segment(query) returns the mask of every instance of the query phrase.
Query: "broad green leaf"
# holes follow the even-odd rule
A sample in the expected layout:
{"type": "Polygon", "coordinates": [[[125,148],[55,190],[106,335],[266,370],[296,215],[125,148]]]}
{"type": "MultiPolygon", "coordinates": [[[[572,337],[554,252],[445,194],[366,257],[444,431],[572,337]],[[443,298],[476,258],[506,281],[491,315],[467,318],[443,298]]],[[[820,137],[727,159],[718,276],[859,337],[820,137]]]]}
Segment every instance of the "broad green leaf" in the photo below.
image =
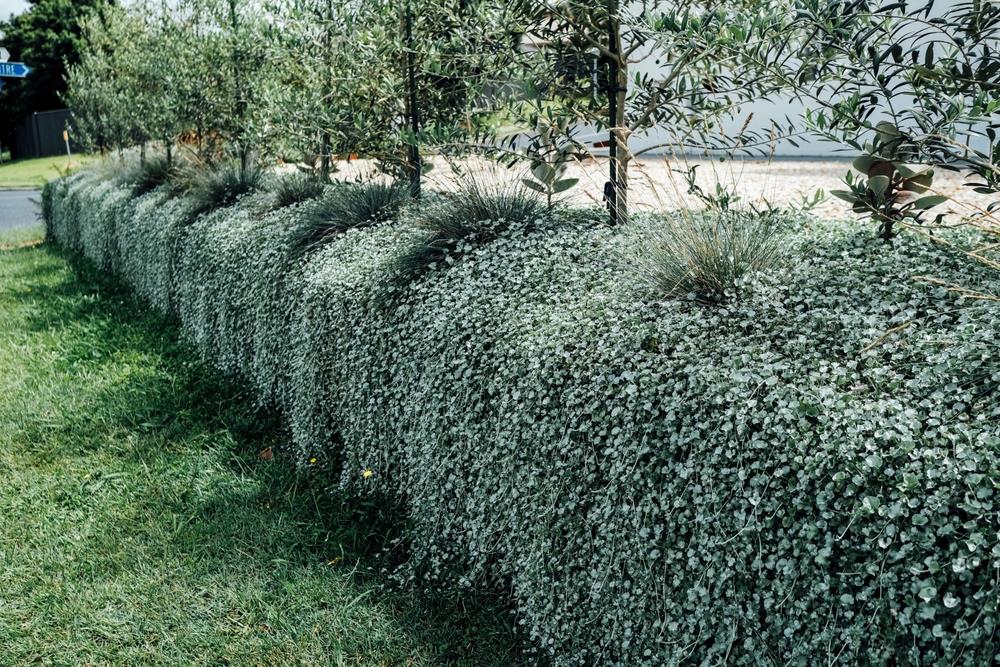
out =
{"type": "Polygon", "coordinates": [[[922,197],[913,202],[912,208],[920,210],[932,208],[948,201],[949,197],[942,195],[932,195],[930,196],[922,197]]]}
{"type": "Polygon", "coordinates": [[[868,189],[874,193],[878,197],[882,197],[888,188],[891,182],[889,176],[879,175],[869,179],[868,184],[868,189]]]}
{"type": "Polygon", "coordinates": [[[928,174],[933,176],[933,170],[930,166],[918,164],[898,163],[893,163],[897,171],[905,178],[910,178],[928,174]]]}
{"type": "Polygon", "coordinates": [[[850,203],[854,203],[858,201],[858,198],[856,194],[850,191],[834,190],[829,193],[837,198],[850,203]]]}
{"type": "Polygon", "coordinates": [[[861,156],[855,159],[852,163],[853,168],[857,171],[864,174],[868,174],[871,168],[878,159],[867,155],[865,156],[861,156]]]}
{"type": "Polygon", "coordinates": [[[547,189],[545,185],[536,181],[526,178],[522,178],[522,183],[527,187],[535,191],[543,194],[547,192],[547,189]]]}
{"type": "Polygon", "coordinates": [[[933,184],[933,173],[926,173],[905,180],[901,188],[907,191],[919,193],[924,192],[933,184]]]}
{"type": "Polygon", "coordinates": [[[543,162],[544,163],[539,163],[533,167],[531,171],[537,180],[546,184],[551,182],[555,176],[555,171],[551,166],[543,162]]]}
{"type": "Polygon", "coordinates": [[[572,178],[568,179],[564,179],[557,181],[553,184],[553,193],[556,194],[563,192],[571,188],[579,182],[579,178],[572,178]]]}

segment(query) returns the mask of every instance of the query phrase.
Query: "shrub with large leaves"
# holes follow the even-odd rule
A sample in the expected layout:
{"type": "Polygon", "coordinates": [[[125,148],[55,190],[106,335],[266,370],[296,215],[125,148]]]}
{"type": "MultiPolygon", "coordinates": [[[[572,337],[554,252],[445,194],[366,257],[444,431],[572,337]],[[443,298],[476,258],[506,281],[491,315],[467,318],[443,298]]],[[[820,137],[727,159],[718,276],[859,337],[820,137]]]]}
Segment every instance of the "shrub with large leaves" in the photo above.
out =
{"type": "MultiPolygon", "coordinates": [[[[861,177],[856,177],[849,171],[844,181],[850,189],[846,191],[832,191],[833,195],[852,204],[852,212],[868,215],[880,223],[882,240],[888,241],[892,239],[896,224],[905,221],[920,223],[926,211],[948,201],[949,197],[931,192],[934,176],[934,168],[919,164],[907,164],[903,159],[908,153],[906,139],[888,122],[879,125],[877,140],[868,146],[869,153],[855,159],[851,166],[861,177]]],[[[939,223],[944,214],[936,216],[939,223]]]]}

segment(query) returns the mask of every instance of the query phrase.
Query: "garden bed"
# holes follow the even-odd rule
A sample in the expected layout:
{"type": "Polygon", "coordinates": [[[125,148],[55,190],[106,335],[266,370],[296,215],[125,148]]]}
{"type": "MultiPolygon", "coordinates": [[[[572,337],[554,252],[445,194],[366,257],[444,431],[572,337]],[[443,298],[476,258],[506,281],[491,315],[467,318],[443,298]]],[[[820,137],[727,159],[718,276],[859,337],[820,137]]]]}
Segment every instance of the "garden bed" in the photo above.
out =
{"type": "Polygon", "coordinates": [[[411,573],[425,585],[452,589],[484,582],[508,586],[518,615],[538,650],[559,664],[806,663],[817,661],[987,664],[996,653],[1000,555],[1000,417],[996,303],[965,301],[919,275],[998,294],[998,276],[915,235],[904,234],[891,246],[872,241],[873,230],[858,223],[794,219],[785,265],[756,277],[734,304],[710,306],[648,294],[626,257],[655,217],[611,230],[600,211],[563,213],[533,232],[517,226],[406,279],[397,262],[415,243],[407,217],[349,231],[304,253],[292,252],[305,203],[275,210],[265,192],[191,221],[187,201],[162,188],[141,196],[89,172],[49,185],[44,194],[49,237],[125,280],[144,301],[178,321],[207,361],[254,384],[261,402],[279,408],[289,423],[300,466],[325,470],[349,494],[395,498],[406,506],[411,573]]]}

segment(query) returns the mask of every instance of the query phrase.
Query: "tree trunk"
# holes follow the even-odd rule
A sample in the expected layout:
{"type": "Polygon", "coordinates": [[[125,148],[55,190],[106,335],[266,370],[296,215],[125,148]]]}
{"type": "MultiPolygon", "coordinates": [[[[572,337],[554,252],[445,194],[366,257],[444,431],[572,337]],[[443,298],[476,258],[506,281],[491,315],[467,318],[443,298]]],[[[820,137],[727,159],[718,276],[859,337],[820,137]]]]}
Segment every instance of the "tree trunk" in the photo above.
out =
{"type": "MultiPolygon", "coordinates": [[[[333,11],[332,0],[327,0],[326,15],[327,24],[324,31],[325,39],[325,61],[327,94],[329,94],[333,84],[332,59],[333,61],[332,49],[333,11]]],[[[323,129],[321,145],[321,155],[320,174],[324,183],[328,182],[331,170],[332,150],[330,132],[323,129]]]]}
{"type": "Polygon", "coordinates": [[[234,95],[235,111],[233,120],[236,124],[236,144],[239,160],[241,181],[246,178],[248,167],[250,150],[246,140],[246,104],[243,88],[242,56],[239,44],[239,24],[236,0],[229,0],[229,10],[232,45],[233,89],[234,95]]]}
{"type": "Polygon", "coordinates": [[[617,169],[617,191],[615,197],[614,225],[625,225],[628,221],[628,180],[629,178],[628,169],[632,156],[619,154],[617,169]]]}
{"type": "Polygon", "coordinates": [[[608,22],[608,48],[612,55],[608,58],[609,70],[607,95],[609,108],[609,180],[605,188],[605,197],[609,212],[611,226],[627,223],[628,215],[627,201],[628,167],[632,157],[628,144],[628,133],[625,116],[628,87],[628,64],[621,56],[621,33],[619,15],[618,0],[607,0],[608,22]]]}
{"type": "Polygon", "coordinates": [[[407,149],[407,169],[410,179],[410,194],[415,199],[419,199],[421,192],[421,175],[422,167],[419,149],[416,143],[416,136],[419,131],[420,123],[416,86],[415,59],[412,29],[412,0],[407,0],[405,8],[404,30],[406,49],[406,66],[407,96],[405,104],[405,110],[409,128],[413,134],[412,140],[407,149]]]}
{"type": "Polygon", "coordinates": [[[615,225],[622,225],[627,223],[629,218],[628,199],[629,175],[629,166],[634,156],[629,145],[629,132],[625,115],[629,78],[628,64],[622,61],[617,69],[618,75],[616,96],[614,100],[618,125],[611,130],[616,139],[617,185],[615,196],[615,225]]]}

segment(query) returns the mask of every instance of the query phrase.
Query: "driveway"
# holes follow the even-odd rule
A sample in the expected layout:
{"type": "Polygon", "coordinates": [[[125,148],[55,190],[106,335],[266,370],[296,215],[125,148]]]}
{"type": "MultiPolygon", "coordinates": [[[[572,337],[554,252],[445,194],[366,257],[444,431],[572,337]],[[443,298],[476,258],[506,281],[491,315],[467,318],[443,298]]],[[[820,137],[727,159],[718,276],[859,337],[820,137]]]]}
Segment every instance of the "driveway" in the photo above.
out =
{"type": "Polygon", "coordinates": [[[40,221],[39,208],[35,202],[40,200],[40,190],[0,190],[0,231],[30,226],[40,221]]]}

